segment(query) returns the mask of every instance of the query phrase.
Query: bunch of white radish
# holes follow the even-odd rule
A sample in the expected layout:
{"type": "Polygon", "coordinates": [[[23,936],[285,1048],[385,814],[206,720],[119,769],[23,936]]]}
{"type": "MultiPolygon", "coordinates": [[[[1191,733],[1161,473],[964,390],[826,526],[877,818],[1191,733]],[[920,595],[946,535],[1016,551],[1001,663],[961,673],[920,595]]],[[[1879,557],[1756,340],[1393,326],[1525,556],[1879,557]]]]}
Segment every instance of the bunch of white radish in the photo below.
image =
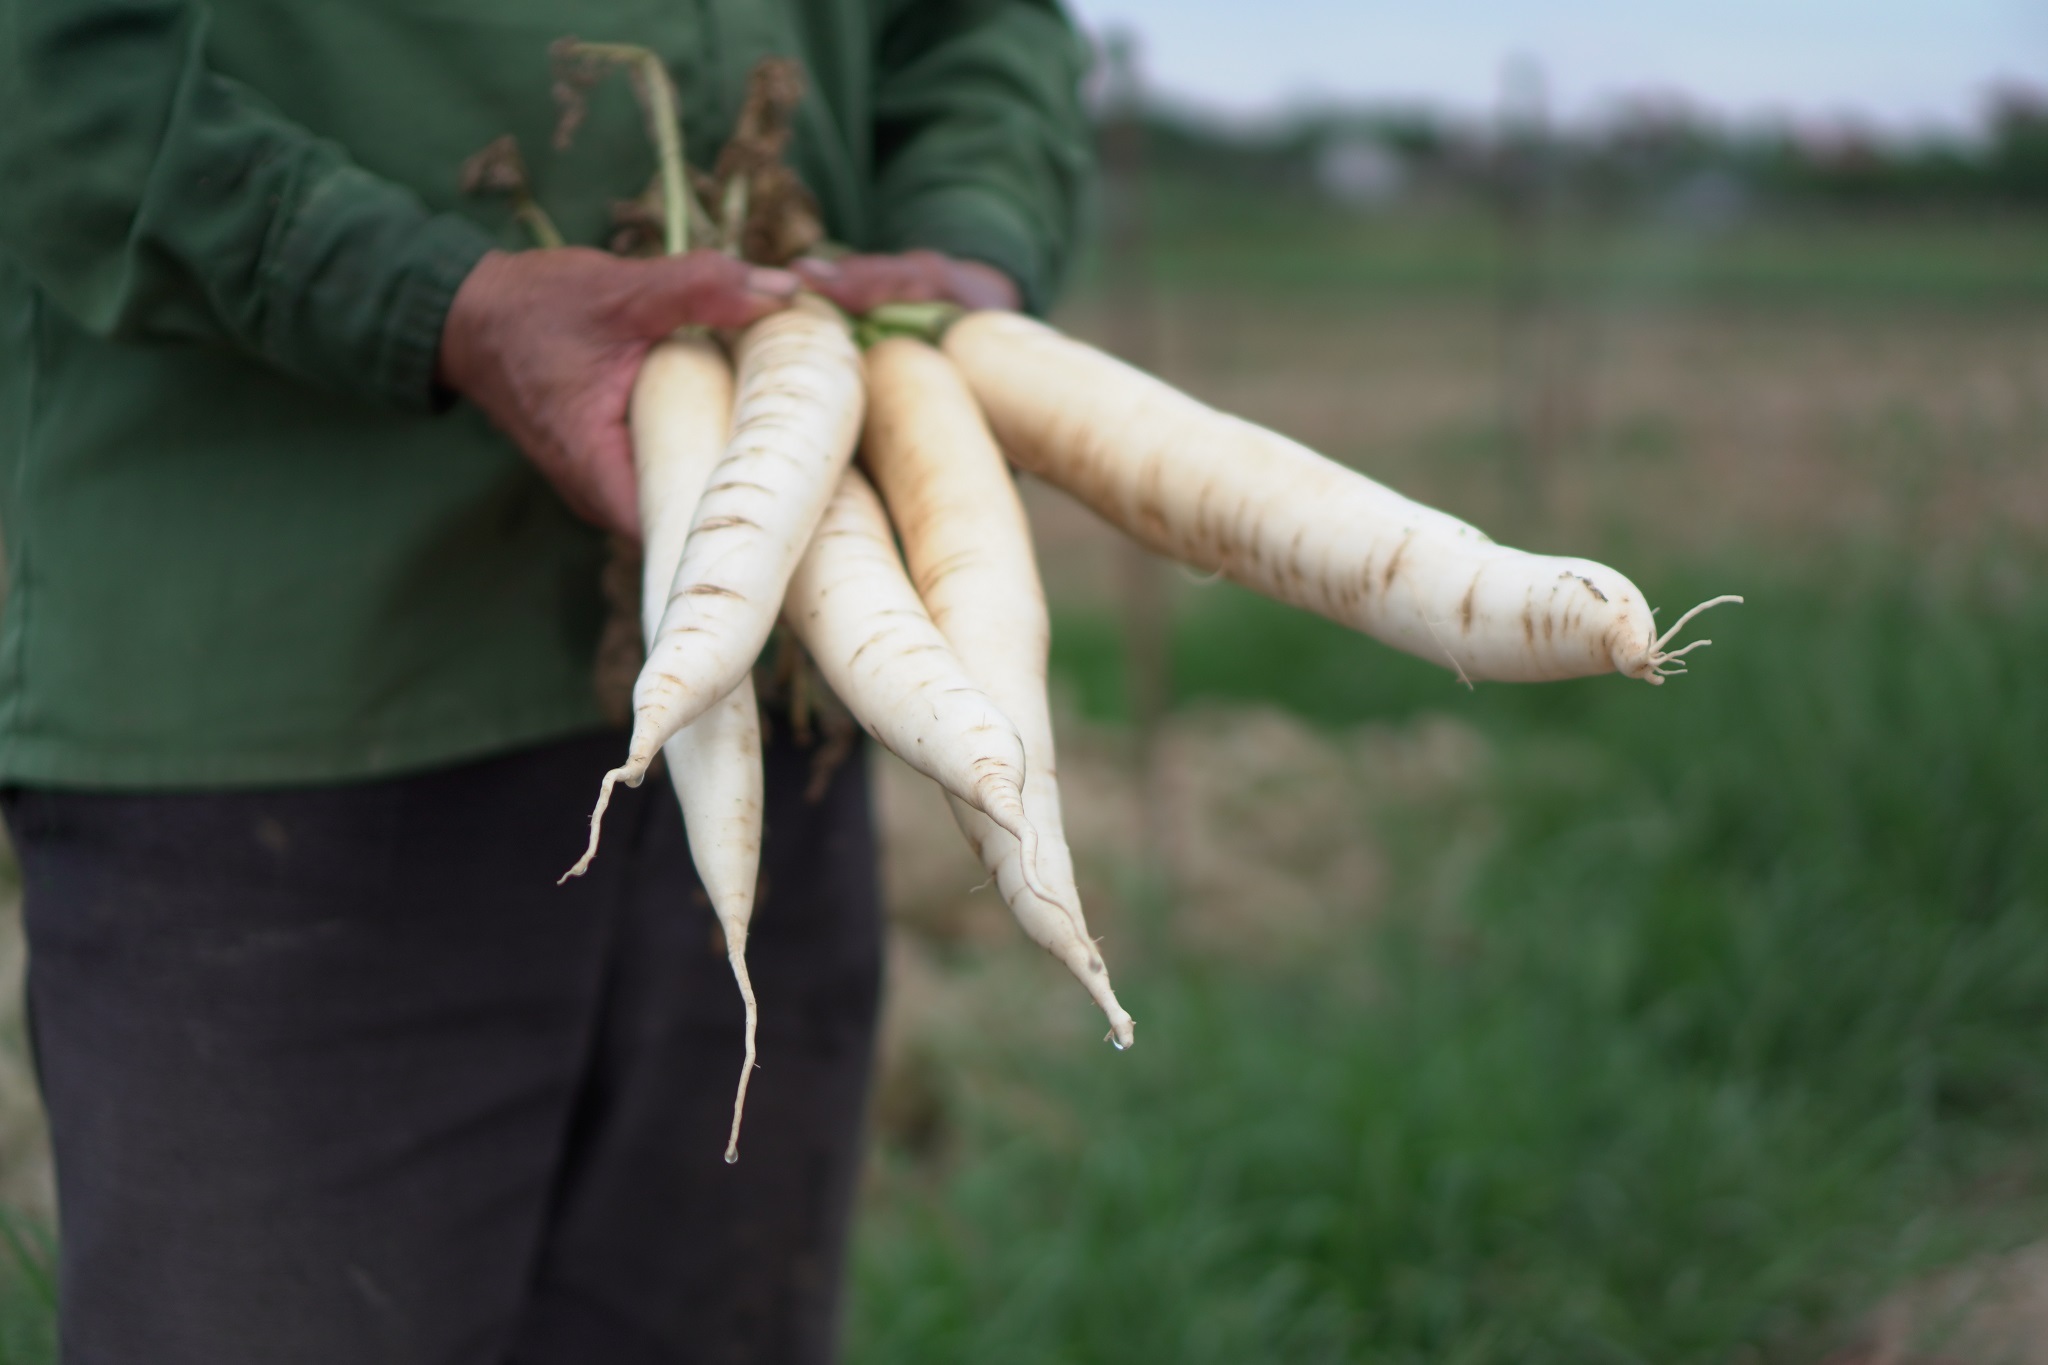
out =
{"type": "MultiPolygon", "coordinates": [[[[748,1010],[747,1068],[752,1068],[754,1006],[743,957],[761,844],[760,734],[749,671],[779,616],[865,731],[945,789],[961,827],[1026,932],[1069,968],[1103,1010],[1119,1049],[1134,1035],[1085,920],[1062,827],[1046,681],[1048,619],[1012,463],[1069,492],[1153,549],[1337,620],[1475,680],[1545,680],[1612,672],[1660,684],[1692,648],[1665,648],[1701,604],[1659,637],[1643,594],[1620,573],[1591,561],[1524,554],[1267,430],[1219,413],[1086,345],[1013,313],[969,313],[944,327],[941,347],[906,335],[883,336],[863,358],[844,319],[810,298],[740,335],[736,402],[722,356],[707,339],[665,342],[645,366],[631,409],[647,541],[648,658],[635,687],[634,727],[626,762],[604,776],[581,871],[597,851],[602,813],[617,780],[636,786],[657,752],[666,752],[700,874],[722,924],[748,1010]],[[849,463],[857,446],[873,483],[849,463]]],[[[727,1158],[736,1155],[744,1073],[727,1158]]]]}
{"type": "MultiPolygon", "coordinates": [[[[598,852],[603,813],[618,781],[637,786],[658,754],[666,756],[697,870],[720,923],[746,1011],[745,1055],[726,1156],[735,1161],[758,1017],[744,959],[763,842],[762,730],[750,673],[779,619],[867,733],[945,789],[957,822],[1026,933],[1070,969],[1103,1012],[1119,1050],[1135,1036],[1085,919],[1063,827],[1046,682],[1049,620],[1012,464],[1064,490],[1153,550],[1352,627],[1474,680],[1534,681],[1613,673],[1661,684],[1701,642],[1666,648],[1704,602],[1659,636],[1643,593],[1618,572],[1587,560],[1523,554],[1275,433],[1218,412],[1082,343],[1016,314],[915,306],[879,310],[858,328],[826,302],[809,296],[741,332],[727,351],[709,337],[680,335],[652,349],[630,404],[645,546],[642,616],[648,655],[633,689],[633,728],[624,762],[603,776],[579,874],[598,852]]],[[[578,50],[641,63],[645,87],[667,80],[651,53],[589,46],[578,50]]],[[[671,200],[685,202],[678,137],[659,141],[671,200]]],[[[745,181],[727,192],[733,224],[745,223],[745,181]]],[[[667,249],[681,251],[685,236],[671,204],[667,249]]],[[[649,118],[672,119],[672,97],[649,118]]]]}

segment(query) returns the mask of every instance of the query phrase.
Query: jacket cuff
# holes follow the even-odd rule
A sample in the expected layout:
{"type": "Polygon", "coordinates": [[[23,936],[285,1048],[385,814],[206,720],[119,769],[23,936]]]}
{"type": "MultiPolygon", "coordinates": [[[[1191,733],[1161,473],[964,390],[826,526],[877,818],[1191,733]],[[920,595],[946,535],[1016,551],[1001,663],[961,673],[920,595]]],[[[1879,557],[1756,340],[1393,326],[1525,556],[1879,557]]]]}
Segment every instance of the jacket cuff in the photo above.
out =
{"type": "Polygon", "coordinates": [[[458,287],[494,242],[480,227],[454,213],[432,214],[416,194],[346,163],[322,178],[305,194],[265,265],[266,300],[261,349],[270,360],[291,372],[379,405],[426,413],[446,404],[432,381],[442,328],[458,287]]]}
{"type": "Polygon", "coordinates": [[[1054,282],[1049,250],[1033,227],[1030,218],[1001,195],[980,187],[961,186],[927,191],[897,208],[885,221],[880,244],[884,250],[928,249],[999,268],[1017,285],[1026,311],[1041,316],[1050,305],[1054,282]]]}
{"type": "Polygon", "coordinates": [[[446,319],[457,291],[485,253],[497,246],[479,227],[458,216],[446,213],[432,218],[422,227],[412,268],[407,272],[387,322],[377,387],[392,405],[414,411],[442,411],[452,404],[454,396],[435,382],[439,347],[446,319]]]}

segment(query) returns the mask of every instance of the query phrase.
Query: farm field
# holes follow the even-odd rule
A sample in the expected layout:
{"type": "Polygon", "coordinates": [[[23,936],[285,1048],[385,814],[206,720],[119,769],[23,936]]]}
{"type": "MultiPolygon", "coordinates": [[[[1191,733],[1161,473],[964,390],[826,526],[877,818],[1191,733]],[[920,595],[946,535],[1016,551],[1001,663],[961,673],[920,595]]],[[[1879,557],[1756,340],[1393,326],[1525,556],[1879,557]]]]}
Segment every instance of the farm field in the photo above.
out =
{"type": "MultiPolygon", "coordinates": [[[[1173,707],[1144,750],[1126,704],[1121,589],[1132,563],[1104,527],[1043,487],[1028,490],[1053,603],[1063,778],[1090,917],[1140,1029],[1137,1049],[1113,1055],[1085,996],[1013,927],[927,785],[877,758],[892,930],[890,1003],[849,1319],[853,1362],[1832,1362],[2027,1361],[2048,1313],[2048,1072],[2048,476],[2048,225],[2018,221],[1795,222],[1708,233],[1637,223],[1563,235],[1539,310],[1503,296],[1501,250],[1482,219],[1395,222],[1171,192],[1157,195],[1145,316],[1093,266],[1060,321],[1084,335],[1141,347],[1168,378],[1531,548],[1587,554],[1622,567],[1671,612],[1725,590],[1750,600],[1705,617],[1697,671],[1659,690],[1615,680],[1467,691],[1449,674],[1241,592],[1166,571],[1173,707]]],[[[42,1228],[50,1206],[13,995],[19,956],[0,916],[0,1280],[0,1365],[49,1360],[42,1228]]]]}
{"type": "MultiPolygon", "coordinates": [[[[1171,572],[1173,699],[1145,777],[1126,722],[1117,541],[1055,493],[1035,489],[1066,716],[1062,768],[1090,907],[1141,1045],[1113,1056],[1078,992],[1020,940],[916,783],[882,774],[897,934],[888,1060],[853,1310],[855,1361],[2036,1361],[2048,1336],[2041,1151],[2048,1094],[2035,1058],[2048,1028],[2048,695],[2048,299],[2001,227],[1852,223],[1708,244],[1639,241],[1577,264],[1546,327],[1557,424],[1535,470],[1502,399],[1507,345],[1482,236],[1357,226],[1349,273],[1280,265],[1293,239],[1309,261],[1341,262],[1343,225],[1244,227],[1235,254],[1164,229],[1146,342],[1170,378],[1532,547],[1590,554],[1626,568],[1670,611],[1724,590],[1750,598],[1700,622],[1716,641],[1692,674],[1656,691],[1617,680],[1467,692],[1449,675],[1304,616],[1171,572]],[[1149,822],[1164,868],[1139,857],[1149,822]]],[[[1069,308],[1076,331],[1128,340],[1132,324],[1100,293],[1069,308]]]]}

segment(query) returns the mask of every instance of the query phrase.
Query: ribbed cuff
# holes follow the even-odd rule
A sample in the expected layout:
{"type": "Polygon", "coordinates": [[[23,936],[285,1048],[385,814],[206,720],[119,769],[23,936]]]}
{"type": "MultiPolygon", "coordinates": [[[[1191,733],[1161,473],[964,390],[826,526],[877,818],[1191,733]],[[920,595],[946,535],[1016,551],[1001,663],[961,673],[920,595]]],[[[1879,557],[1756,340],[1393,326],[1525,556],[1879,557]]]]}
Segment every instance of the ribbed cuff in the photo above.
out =
{"type": "Polygon", "coordinates": [[[1026,311],[1041,316],[1050,305],[1053,284],[1050,254],[1027,216],[1002,196],[981,187],[963,186],[929,191],[894,209],[885,225],[882,246],[894,250],[924,248],[989,265],[1003,271],[1017,285],[1026,311]]]}
{"type": "Polygon", "coordinates": [[[326,174],[305,196],[265,268],[267,302],[261,347],[268,358],[290,372],[381,405],[422,412],[446,405],[433,380],[442,326],[459,285],[494,243],[481,228],[456,214],[432,214],[414,193],[349,164],[326,174]]]}
{"type": "Polygon", "coordinates": [[[494,244],[480,228],[460,217],[444,214],[429,220],[421,230],[415,264],[403,279],[386,326],[386,346],[378,384],[395,405],[413,410],[438,411],[450,406],[454,397],[434,381],[438,352],[447,315],[460,285],[494,244]]]}

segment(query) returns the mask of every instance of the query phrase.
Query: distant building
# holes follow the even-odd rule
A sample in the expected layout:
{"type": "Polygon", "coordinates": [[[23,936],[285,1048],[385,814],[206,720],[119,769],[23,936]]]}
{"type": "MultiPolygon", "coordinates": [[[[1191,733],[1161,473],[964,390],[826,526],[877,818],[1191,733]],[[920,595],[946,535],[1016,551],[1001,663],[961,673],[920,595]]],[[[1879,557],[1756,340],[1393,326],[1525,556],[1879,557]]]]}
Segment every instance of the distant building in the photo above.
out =
{"type": "Polygon", "coordinates": [[[1722,166],[1706,166],[1692,171],[1677,182],[1663,197],[1659,207],[1661,216],[1670,224],[1704,232],[1718,232],[1734,227],[1750,214],[1753,196],[1748,183],[1732,169],[1722,166]]]}
{"type": "Polygon", "coordinates": [[[1363,210],[1379,210],[1398,202],[1408,188],[1410,176],[1407,162],[1399,152],[1377,138],[1353,135],[1333,138],[1322,143],[1315,160],[1315,178],[1322,191],[1336,201],[1363,210]]]}

